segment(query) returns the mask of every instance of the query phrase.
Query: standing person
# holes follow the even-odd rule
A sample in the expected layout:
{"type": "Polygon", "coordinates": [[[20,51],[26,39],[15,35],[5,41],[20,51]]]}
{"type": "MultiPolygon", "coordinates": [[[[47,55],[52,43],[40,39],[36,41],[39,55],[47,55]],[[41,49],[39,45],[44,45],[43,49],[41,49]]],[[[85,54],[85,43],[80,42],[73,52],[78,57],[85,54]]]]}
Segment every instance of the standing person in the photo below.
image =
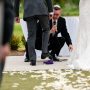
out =
{"type": "Polygon", "coordinates": [[[9,43],[12,33],[13,29],[14,15],[14,9],[13,11],[14,7],[13,9],[13,4],[12,0],[4,0],[3,3],[4,1],[3,5],[4,3],[4,14],[3,12],[4,16],[4,21],[3,26],[4,24],[2,34],[3,34],[2,37],[2,43],[0,47],[0,56],[1,54],[0,59],[0,83],[1,85],[2,75],[2,74],[4,67],[6,57],[9,53],[10,50],[9,43]]]}
{"type": "MultiPolygon", "coordinates": [[[[36,37],[35,48],[35,49],[40,50],[41,50],[42,46],[42,29],[39,21],[38,20],[37,25],[36,37]]],[[[29,56],[28,51],[28,47],[27,40],[25,46],[26,53],[24,62],[29,62],[29,56]]],[[[53,15],[53,13],[52,11],[49,15],[49,20],[51,20],[53,15]]]]}
{"type": "MultiPolygon", "coordinates": [[[[37,25],[36,38],[35,45],[35,49],[40,50],[42,50],[42,29],[39,21],[38,20],[37,25]]],[[[29,62],[29,56],[28,49],[28,45],[26,41],[25,47],[26,53],[24,62],[29,62]]]]}
{"type": "MultiPolygon", "coordinates": [[[[29,63],[33,66],[37,65],[36,64],[36,59],[35,44],[36,37],[37,23],[38,19],[40,23],[42,28],[43,33],[42,36],[42,51],[41,58],[44,59],[47,57],[51,58],[51,57],[48,53],[48,48],[49,32],[50,31],[49,24],[49,16],[48,18],[49,13],[53,11],[52,8],[52,4],[51,0],[24,0],[24,20],[26,21],[28,30],[28,45],[29,59],[31,63],[29,63]]],[[[19,21],[19,10],[20,0],[15,0],[15,5],[16,17],[16,21],[19,21]]]]}

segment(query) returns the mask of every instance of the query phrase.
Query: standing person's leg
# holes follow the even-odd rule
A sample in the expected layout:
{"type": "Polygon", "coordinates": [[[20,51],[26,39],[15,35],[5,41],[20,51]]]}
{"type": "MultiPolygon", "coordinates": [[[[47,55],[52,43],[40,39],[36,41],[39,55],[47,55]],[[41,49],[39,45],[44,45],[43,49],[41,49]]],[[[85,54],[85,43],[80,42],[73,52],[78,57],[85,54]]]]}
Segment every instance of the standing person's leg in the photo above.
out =
{"type": "Polygon", "coordinates": [[[2,73],[4,68],[5,62],[5,60],[1,60],[3,61],[0,61],[0,84],[1,86],[2,76],[3,74],[2,73]]]}
{"type": "Polygon", "coordinates": [[[38,16],[43,32],[42,35],[42,53],[41,58],[44,59],[47,57],[52,58],[48,53],[48,49],[49,35],[50,30],[49,23],[49,17],[46,15],[40,15],[42,16],[38,16]]]}
{"type": "Polygon", "coordinates": [[[29,60],[31,61],[31,65],[36,65],[36,58],[35,45],[36,36],[37,24],[37,20],[34,16],[29,18],[28,18],[27,22],[28,34],[28,38],[27,43],[28,41],[28,46],[29,60]]]}
{"type": "MultiPolygon", "coordinates": [[[[3,16],[4,8],[4,1],[2,0],[0,0],[0,47],[2,43],[2,37],[3,29],[2,31],[3,25],[3,18],[4,14],[3,16]]],[[[1,55],[0,54],[0,56],[1,56],[1,55]]]]}
{"type": "Polygon", "coordinates": [[[29,58],[28,47],[28,43],[26,41],[25,47],[26,53],[25,57],[26,55],[25,59],[25,62],[29,62],[29,58]]]}
{"type": "Polygon", "coordinates": [[[10,40],[12,33],[13,29],[14,17],[14,9],[12,4],[12,0],[7,1],[9,0],[4,0],[4,16],[3,14],[4,18],[4,22],[3,26],[4,24],[3,31],[3,36],[2,40],[3,38],[2,42],[3,40],[1,48],[2,46],[3,50],[3,52],[2,50],[3,54],[2,56],[3,58],[0,62],[0,82],[1,84],[2,77],[2,73],[4,68],[5,60],[6,57],[9,53],[9,45],[8,44],[10,40]]]}

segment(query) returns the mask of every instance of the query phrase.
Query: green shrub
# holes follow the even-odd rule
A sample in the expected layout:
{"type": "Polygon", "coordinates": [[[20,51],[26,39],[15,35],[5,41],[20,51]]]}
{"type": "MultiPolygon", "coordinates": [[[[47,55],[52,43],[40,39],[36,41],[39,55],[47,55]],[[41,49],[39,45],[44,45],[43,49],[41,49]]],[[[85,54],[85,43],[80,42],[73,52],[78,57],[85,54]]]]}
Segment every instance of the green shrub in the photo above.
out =
{"type": "Polygon", "coordinates": [[[17,50],[19,47],[19,45],[21,41],[19,36],[13,35],[10,42],[11,50],[17,50]]]}
{"type": "Polygon", "coordinates": [[[25,47],[26,42],[25,39],[25,38],[26,37],[22,36],[22,42],[25,47]]]}

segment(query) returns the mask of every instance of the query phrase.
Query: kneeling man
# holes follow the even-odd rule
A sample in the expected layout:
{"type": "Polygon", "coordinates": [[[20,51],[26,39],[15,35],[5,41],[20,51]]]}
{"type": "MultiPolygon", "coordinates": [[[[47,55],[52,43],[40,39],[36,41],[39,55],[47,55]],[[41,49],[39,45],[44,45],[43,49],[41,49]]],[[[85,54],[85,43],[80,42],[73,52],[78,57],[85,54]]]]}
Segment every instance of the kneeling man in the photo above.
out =
{"type": "Polygon", "coordinates": [[[73,48],[73,47],[71,39],[69,34],[67,30],[66,24],[66,20],[62,17],[61,16],[61,11],[62,11],[60,6],[58,5],[54,5],[54,11],[53,9],[54,13],[53,11],[53,17],[50,21],[50,29],[51,27],[50,34],[49,45],[48,49],[51,50],[51,54],[53,58],[54,61],[59,61],[58,57],[57,59],[55,55],[57,55],[58,56],[62,47],[64,46],[65,42],[66,42],[69,48],[69,50],[71,50],[72,52],[73,48]]]}

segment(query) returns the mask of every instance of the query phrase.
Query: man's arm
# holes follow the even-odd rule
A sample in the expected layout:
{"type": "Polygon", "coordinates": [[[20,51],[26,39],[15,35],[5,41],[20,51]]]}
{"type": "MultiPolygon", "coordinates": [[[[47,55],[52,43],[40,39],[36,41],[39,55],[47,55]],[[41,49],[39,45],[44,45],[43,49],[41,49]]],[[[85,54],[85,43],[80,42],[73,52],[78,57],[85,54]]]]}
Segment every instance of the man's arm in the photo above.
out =
{"type": "Polygon", "coordinates": [[[53,12],[52,1],[50,0],[46,0],[47,6],[48,8],[48,12],[53,12]]]}
{"type": "Polygon", "coordinates": [[[67,20],[63,19],[63,26],[62,35],[65,39],[66,42],[69,48],[69,51],[73,51],[73,47],[71,39],[69,34],[67,30],[66,21],[67,20]]]}
{"type": "Polygon", "coordinates": [[[72,44],[72,42],[69,34],[67,30],[66,24],[66,20],[64,18],[63,21],[63,28],[62,26],[63,29],[61,33],[62,33],[62,35],[65,39],[68,46],[71,44],[72,44]]]}

